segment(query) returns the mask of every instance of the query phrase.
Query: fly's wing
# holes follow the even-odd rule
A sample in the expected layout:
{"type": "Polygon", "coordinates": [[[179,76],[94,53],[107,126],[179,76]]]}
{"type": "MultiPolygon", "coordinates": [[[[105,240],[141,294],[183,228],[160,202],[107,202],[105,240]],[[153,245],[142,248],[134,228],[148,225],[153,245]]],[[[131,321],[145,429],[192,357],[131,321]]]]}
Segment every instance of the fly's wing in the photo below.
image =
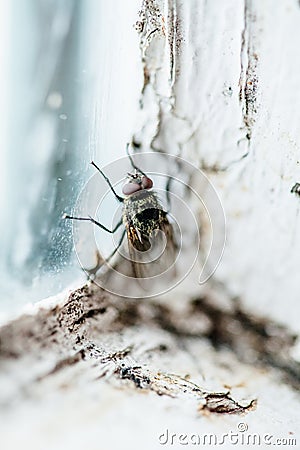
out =
{"type": "Polygon", "coordinates": [[[128,246],[128,251],[134,277],[137,278],[146,290],[147,283],[151,283],[167,274],[175,277],[176,245],[172,226],[166,217],[158,222],[157,227],[150,236],[143,235],[137,228],[132,225],[127,228],[128,246]]]}
{"type": "Polygon", "coordinates": [[[131,243],[132,247],[138,251],[141,252],[145,252],[149,250],[151,246],[151,245],[150,241],[148,237],[140,233],[140,231],[132,224],[128,226],[127,230],[127,234],[128,242],[131,243]]]}
{"type": "Polygon", "coordinates": [[[141,265],[139,262],[140,257],[138,253],[144,251],[143,243],[145,243],[145,248],[150,248],[150,242],[142,239],[142,237],[139,232],[137,228],[130,224],[127,229],[127,238],[129,259],[131,264],[133,275],[136,278],[143,278],[143,273],[141,265]]]}

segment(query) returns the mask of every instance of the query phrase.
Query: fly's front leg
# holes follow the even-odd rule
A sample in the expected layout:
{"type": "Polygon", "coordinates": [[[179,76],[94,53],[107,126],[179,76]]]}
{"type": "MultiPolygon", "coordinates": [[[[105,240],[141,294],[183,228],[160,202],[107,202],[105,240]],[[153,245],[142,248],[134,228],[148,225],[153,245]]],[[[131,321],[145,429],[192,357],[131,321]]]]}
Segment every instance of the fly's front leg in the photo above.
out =
{"type": "Polygon", "coordinates": [[[111,230],[106,227],[99,222],[94,219],[90,216],[86,217],[77,217],[64,214],[63,217],[63,219],[67,219],[83,221],[89,221],[93,223],[98,226],[105,231],[112,234],[113,233],[120,227],[122,223],[122,219],[117,223],[115,227],[111,230]]]}
{"type": "Polygon", "coordinates": [[[133,159],[129,152],[129,145],[131,144],[127,143],[126,148],[126,152],[127,154],[133,169],[134,169],[146,177],[148,176],[135,164],[133,159]]]}
{"type": "Polygon", "coordinates": [[[97,169],[104,179],[109,186],[115,197],[119,202],[123,202],[124,200],[124,198],[120,197],[116,192],[109,179],[99,167],[92,161],[91,164],[92,165],[97,169]]]}

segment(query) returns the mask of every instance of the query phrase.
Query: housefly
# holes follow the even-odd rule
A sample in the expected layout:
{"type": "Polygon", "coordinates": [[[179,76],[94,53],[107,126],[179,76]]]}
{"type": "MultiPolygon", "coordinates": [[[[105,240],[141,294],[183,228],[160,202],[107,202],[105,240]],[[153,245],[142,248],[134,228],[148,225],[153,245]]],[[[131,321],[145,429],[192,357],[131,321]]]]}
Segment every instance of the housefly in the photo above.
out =
{"type": "MultiPolygon", "coordinates": [[[[64,215],[65,219],[89,221],[98,226],[105,231],[112,234],[116,232],[120,226],[124,226],[123,230],[119,243],[110,255],[106,259],[106,263],[110,260],[122,245],[126,235],[127,237],[128,258],[131,263],[134,278],[147,278],[162,274],[165,270],[174,265],[176,248],[172,224],[169,222],[168,213],[164,209],[157,193],[153,189],[153,180],[137,166],[129,152],[127,144],[127,154],[131,164],[133,171],[127,174],[127,177],[122,189],[123,197],[119,196],[116,192],[109,179],[97,165],[92,161],[91,164],[97,169],[109,186],[118,202],[122,203],[122,217],[115,227],[109,229],[99,222],[90,216],[86,217],[77,217],[69,215],[64,215]]],[[[102,258],[98,256],[98,260],[97,265],[93,268],[85,271],[91,275],[95,275],[102,266],[104,262],[102,258]]],[[[168,203],[170,203],[169,196],[169,181],[166,190],[168,203]]]]}

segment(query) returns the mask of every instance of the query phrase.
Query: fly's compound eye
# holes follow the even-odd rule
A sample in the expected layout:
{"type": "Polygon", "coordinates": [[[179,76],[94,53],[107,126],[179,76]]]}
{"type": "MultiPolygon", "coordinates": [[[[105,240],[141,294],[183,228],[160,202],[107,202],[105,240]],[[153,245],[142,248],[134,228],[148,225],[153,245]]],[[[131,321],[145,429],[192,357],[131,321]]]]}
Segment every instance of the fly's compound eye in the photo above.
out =
{"type": "Polygon", "coordinates": [[[138,183],[127,183],[123,186],[122,191],[124,195],[130,195],[140,190],[141,188],[140,184],[138,183]]]}
{"type": "Polygon", "coordinates": [[[145,176],[143,176],[141,182],[142,186],[144,189],[148,189],[152,188],[153,184],[153,181],[149,178],[145,176]]]}

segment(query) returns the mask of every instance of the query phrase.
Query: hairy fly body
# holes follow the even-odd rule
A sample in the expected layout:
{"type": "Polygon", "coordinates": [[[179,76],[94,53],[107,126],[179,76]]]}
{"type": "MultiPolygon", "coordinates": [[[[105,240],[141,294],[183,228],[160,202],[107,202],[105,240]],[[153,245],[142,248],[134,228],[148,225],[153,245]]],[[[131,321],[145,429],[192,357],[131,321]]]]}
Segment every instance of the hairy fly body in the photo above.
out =
{"type": "Polygon", "coordinates": [[[155,191],[144,188],[129,195],[124,198],[123,214],[123,223],[127,232],[128,249],[135,278],[144,278],[157,275],[164,269],[165,263],[166,254],[169,254],[168,258],[170,263],[170,257],[175,247],[172,227],[155,191]],[[145,256],[148,251],[149,255],[145,256]]]}
{"type": "MultiPolygon", "coordinates": [[[[170,256],[174,259],[174,252],[175,246],[172,226],[168,219],[168,213],[164,210],[156,192],[152,190],[153,182],[142,170],[137,167],[128,151],[127,145],[127,153],[134,171],[128,174],[126,181],[122,189],[124,197],[120,197],[115,191],[111,183],[99,167],[93,162],[91,163],[101,174],[110,187],[116,199],[123,204],[122,214],[122,218],[112,230],[109,229],[91,217],[76,217],[68,215],[63,216],[67,219],[89,221],[110,233],[114,233],[123,223],[124,229],[119,243],[106,260],[107,263],[121,246],[126,234],[127,240],[129,257],[135,278],[145,278],[149,276],[154,276],[162,271],[162,255],[167,253],[170,262],[170,256]],[[149,274],[149,267],[151,264],[152,268],[149,274]],[[153,272],[153,263],[156,268],[153,272]]],[[[100,258],[96,267],[86,271],[90,274],[95,274],[103,264],[103,260],[100,258]]]]}
{"type": "Polygon", "coordinates": [[[151,192],[144,190],[124,198],[123,220],[127,233],[127,237],[135,249],[142,252],[147,250],[151,247],[150,238],[157,228],[163,230],[170,225],[167,217],[167,213],[163,210],[155,192],[151,192]]]}

